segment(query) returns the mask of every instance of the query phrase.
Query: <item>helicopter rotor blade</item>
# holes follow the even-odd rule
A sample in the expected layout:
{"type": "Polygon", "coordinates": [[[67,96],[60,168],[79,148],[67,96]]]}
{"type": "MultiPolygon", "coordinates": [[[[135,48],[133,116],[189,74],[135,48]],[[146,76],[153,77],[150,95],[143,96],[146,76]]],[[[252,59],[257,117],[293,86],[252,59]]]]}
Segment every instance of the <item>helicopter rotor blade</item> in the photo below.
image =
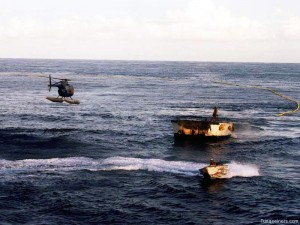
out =
{"type": "MultiPolygon", "coordinates": [[[[27,75],[30,77],[38,77],[45,78],[49,78],[50,74],[49,76],[46,75],[42,75],[35,74],[31,75],[27,75]]],[[[51,79],[56,80],[61,80],[72,81],[69,79],[61,78],[51,77],[51,79]]]]}
{"type": "Polygon", "coordinates": [[[48,76],[44,75],[39,75],[36,74],[32,75],[27,75],[30,77],[37,77],[50,78],[48,76]]]}
{"type": "Polygon", "coordinates": [[[67,81],[71,81],[71,79],[58,78],[53,78],[51,79],[63,80],[67,81]]]}

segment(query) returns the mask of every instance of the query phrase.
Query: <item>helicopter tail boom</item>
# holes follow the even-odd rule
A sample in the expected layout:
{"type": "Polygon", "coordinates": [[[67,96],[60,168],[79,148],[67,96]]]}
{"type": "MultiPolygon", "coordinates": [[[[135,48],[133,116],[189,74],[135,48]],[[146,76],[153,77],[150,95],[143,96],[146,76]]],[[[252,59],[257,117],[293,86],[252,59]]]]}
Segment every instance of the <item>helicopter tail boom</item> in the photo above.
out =
{"type": "Polygon", "coordinates": [[[51,89],[51,75],[49,75],[49,86],[48,84],[49,88],[49,93],[51,89]]]}

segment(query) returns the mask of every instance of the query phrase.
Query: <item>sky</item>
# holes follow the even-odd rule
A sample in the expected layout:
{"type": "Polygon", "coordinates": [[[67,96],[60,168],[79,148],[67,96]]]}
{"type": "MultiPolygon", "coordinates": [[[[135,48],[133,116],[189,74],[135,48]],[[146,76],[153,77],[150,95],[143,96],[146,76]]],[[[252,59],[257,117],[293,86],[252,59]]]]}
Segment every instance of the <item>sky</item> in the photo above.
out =
{"type": "Polygon", "coordinates": [[[180,61],[253,62],[267,62],[300,63],[300,0],[294,0],[25,0],[0,0],[0,58],[82,59],[115,60],[157,60],[180,61]]]}

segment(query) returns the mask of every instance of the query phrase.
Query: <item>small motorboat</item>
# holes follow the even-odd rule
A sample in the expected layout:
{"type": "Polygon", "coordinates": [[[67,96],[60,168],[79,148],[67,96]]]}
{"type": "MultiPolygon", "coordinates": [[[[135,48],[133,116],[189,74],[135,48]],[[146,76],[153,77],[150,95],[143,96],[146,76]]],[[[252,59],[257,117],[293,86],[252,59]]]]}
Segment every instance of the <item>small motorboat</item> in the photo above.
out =
{"type": "Polygon", "coordinates": [[[212,159],[210,165],[203,168],[199,169],[200,173],[203,175],[204,179],[218,179],[227,178],[228,172],[229,172],[228,165],[224,164],[216,164],[212,159]]]}

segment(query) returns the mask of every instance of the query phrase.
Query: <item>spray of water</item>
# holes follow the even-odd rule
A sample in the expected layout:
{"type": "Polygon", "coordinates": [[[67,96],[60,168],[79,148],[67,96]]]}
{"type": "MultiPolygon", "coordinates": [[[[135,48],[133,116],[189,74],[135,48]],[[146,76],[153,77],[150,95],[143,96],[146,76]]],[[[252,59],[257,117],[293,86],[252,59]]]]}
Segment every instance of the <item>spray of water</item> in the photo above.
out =
{"type": "Polygon", "coordinates": [[[235,176],[246,177],[259,176],[259,170],[257,166],[256,165],[248,164],[243,164],[235,162],[232,162],[228,164],[229,171],[227,177],[228,178],[237,177],[235,176]]]}
{"type": "Polygon", "coordinates": [[[147,159],[135,158],[117,157],[113,157],[104,160],[102,162],[105,170],[116,170],[114,169],[123,170],[143,170],[159,172],[167,172],[172,173],[189,175],[193,176],[198,174],[198,169],[206,165],[192,162],[178,161],[167,161],[159,159],[147,159]]]}
{"type": "MultiPolygon", "coordinates": [[[[163,173],[169,173],[180,174],[188,176],[195,176],[199,174],[199,169],[207,166],[207,164],[183,161],[168,161],[160,159],[148,159],[124,157],[112,157],[104,159],[94,159],[83,157],[72,157],[68,158],[38,159],[29,159],[13,161],[5,160],[0,160],[0,175],[7,174],[17,173],[21,172],[24,173],[45,172],[49,171],[60,172],[65,172],[83,170],[98,171],[102,171],[125,170],[130,171],[141,170],[158,172],[163,173]]],[[[235,162],[228,163],[229,171],[227,178],[238,176],[244,177],[259,176],[259,170],[256,165],[246,164],[242,164],[235,162]]]]}

